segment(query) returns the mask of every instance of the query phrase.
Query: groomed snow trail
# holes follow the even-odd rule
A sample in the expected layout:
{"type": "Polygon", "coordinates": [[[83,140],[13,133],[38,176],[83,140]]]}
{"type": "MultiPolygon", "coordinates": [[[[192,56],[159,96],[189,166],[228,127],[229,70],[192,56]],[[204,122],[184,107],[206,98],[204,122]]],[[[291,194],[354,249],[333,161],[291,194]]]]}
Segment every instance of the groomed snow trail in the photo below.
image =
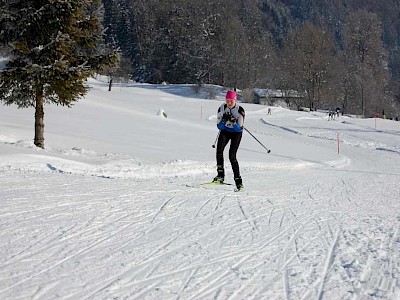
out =
{"type": "MultiPolygon", "coordinates": [[[[11,171],[0,173],[2,185],[1,227],[0,274],[0,298],[5,299],[50,299],[56,297],[67,299],[362,299],[395,299],[399,294],[400,249],[399,180],[398,175],[343,171],[332,169],[317,172],[311,169],[298,171],[273,170],[267,173],[250,170],[242,176],[247,179],[245,192],[234,193],[232,186],[188,188],[183,178],[148,181],[104,178],[57,173],[27,173],[11,171]]],[[[206,178],[189,178],[193,182],[204,182],[206,178]]]]}
{"type": "MultiPolygon", "coordinates": [[[[331,122],[324,112],[298,112],[272,106],[272,115],[267,115],[267,107],[241,102],[246,111],[246,128],[272,151],[268,154],[250,134],[244,133],[238,155],[245,191],[233,192],[234,186],[186,187],[209,181],[215,176],[215,149],[211,148],[216,136],[216,111],[224,100],[224,92],[212,101],[194,93],[190,85],[119,84],[109,93],[107,83],[89,79],[91,90],[84,99],[68,110],[54,106],[46,106],[46,149],[38,149],[32,144],[33,109],[19,110],[14,107],[0,107],[0,299],[58,299],[239,300],[245,299],[290,300],[400,300],[400,122],[379,119],[360,119],[343,116],[331,122]],[[166,111],[168,118],[158,115],[159,111],[166,111]]],[[[226,149],[226,182],[234,182],[226,149]]]]}

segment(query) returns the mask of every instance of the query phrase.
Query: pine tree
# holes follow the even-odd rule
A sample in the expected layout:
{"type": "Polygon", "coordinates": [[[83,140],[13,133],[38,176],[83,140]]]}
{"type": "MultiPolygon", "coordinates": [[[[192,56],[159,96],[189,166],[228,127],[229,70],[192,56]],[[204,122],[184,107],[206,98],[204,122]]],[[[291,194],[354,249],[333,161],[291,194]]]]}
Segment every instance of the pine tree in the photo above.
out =
{"type": "Polygon", "coordinates": [[[51,103],[70,107],[76,101],[83,97],[88,91],[85,81],[88,77],[108,66],[115,65],[119,58],[115,51],[108,52],[102,51],[99,46],[103,36],[103,29],[101,23],[101,11],[100,0],[39,0],[27,1],[7,0],[0,3],[0,43],[9,47],[9,60],[5,69],[0,71],[0,100],[7,105],[15,104],[20,108],[35,107],[35,131],[34,144],[38,147],[44,148],[44,103],[51,103]]]}

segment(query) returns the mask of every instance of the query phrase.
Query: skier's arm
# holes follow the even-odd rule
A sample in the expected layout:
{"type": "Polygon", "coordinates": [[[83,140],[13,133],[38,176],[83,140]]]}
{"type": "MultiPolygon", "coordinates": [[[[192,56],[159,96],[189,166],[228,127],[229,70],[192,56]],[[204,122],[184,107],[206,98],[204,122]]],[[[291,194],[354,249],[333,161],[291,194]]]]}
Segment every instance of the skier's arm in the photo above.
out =
{"type": "Polygon", "coordinates": [[[221,123],[223,117],[224,111],[222,108],[224,106],[220,106],[217,113],[217,124],[221,123]]]}
{"type": "Polygon", "coordinates": [[[239,117],[237,121],[237,123],[242,129],[244,125],[245,113],[244,109],[240,106],[239,109],[238,114],[239,112],[239,117]]]}

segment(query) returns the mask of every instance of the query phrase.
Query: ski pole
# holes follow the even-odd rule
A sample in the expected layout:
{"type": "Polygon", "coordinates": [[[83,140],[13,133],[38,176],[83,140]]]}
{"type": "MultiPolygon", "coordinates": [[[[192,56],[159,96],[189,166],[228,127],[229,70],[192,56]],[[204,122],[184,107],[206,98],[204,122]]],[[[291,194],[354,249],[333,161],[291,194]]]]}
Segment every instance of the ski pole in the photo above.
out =
{"type": "Polygon", "coordinates": [[[220,132],[219,130],[215,141],[213,145],[212,144],[212,148],[215,148],[215,146],[217,142],[220,132]]]}
{"type": "Polygon", "coordinates": [[[244,127],[243,128],[259,143],[259,144],[267,150],[267,153],[270,153],[271,150],[270,150],[263,145],[248,129],[244,127]]]}

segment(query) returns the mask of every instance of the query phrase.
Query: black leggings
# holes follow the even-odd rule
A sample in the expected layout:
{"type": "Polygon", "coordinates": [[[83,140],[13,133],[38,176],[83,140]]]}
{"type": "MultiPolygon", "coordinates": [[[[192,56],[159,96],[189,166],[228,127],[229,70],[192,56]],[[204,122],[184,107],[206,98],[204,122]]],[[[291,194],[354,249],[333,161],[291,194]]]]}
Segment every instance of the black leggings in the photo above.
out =
{"type": "Polygon", "coordinates": [[[240,144],[242,136],[242,132],[230,132],[221,130],[218,138],[216,154],[217,166],[218,176],[224,177],[224,160],[223,153],[225,148],[229,141],[231,141],[229,151],[229,158],[232,168],[234,174],[234,178],[240,178],[240,174],[238,160],[237,162],[236,154],[240,144]]]}

